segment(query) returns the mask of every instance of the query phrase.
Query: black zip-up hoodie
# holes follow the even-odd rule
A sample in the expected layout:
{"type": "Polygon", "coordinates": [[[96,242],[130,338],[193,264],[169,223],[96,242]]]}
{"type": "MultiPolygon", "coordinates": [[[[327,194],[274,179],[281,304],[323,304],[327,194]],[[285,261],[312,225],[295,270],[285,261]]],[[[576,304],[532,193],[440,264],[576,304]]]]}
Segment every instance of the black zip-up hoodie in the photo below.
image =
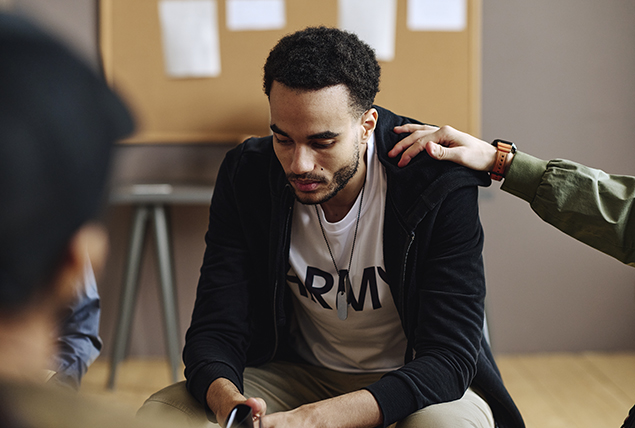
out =
{"type": "MultiPolygon", "coordinates": [[[[380,406],[387,426],[426,406],[459,399],[470,385],[474,387],[488,400],[499,428],[524,427],[521,416],[504,386],[488,345],[483,337],[485,284],[482,260],[483,233],[478,214],[478,186],[491,184],[487,174],[475,172],[448,162],[435,161],[423,153],[402,169],[386,154],[403,136],[392,132],[395,126],[417,121],[396,115],[377,106],[379,119],[375,133],[376,152],[387,173],[387,194],[383,241],[385,268],[391,290],[408,342],[403,368],[388,373],[366,389],[373,394],[380,406]]],[[[273,151],[272,137],[250,138],[228,153],[219,171],[211,206],[206,248],[191,325],[187,332],[184,358],[188,390],[203,404],[210,383],[220,377],[228,378],[242,391],[244,366],[257,366],[273,359],[293,359],[288,338],[292,307],[286,285],[292,213],[294,198],[282,168],[273,151]]]]}

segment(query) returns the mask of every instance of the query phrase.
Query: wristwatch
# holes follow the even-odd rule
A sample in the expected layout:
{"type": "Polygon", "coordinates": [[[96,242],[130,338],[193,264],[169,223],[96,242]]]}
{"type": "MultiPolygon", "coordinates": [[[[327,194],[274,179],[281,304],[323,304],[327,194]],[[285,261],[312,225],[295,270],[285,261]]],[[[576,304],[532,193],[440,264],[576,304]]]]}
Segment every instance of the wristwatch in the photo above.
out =
{"type": "Polygon", "coordinates": [[[492,170],[490,174],[492,179],[499,181],[504,177],[504,173],[506,160],[509,153],[515,154],[517,149],[514,143],[508,141],[497,139],[491,144],[498,149],[497,150],[495,162],[492,170]]]}

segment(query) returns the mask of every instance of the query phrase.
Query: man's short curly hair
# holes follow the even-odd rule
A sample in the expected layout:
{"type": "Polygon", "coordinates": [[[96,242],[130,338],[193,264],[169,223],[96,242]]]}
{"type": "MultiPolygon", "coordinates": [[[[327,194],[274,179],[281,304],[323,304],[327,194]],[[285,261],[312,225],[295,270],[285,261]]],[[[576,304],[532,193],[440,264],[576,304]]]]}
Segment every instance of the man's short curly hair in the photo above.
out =
{"type": "Polygon", "coordinates": [[[336,28],[318,27],[310,27],[283,37],[271,51],[264,66],[264,92],[269,97],[273,82],[277,81],[291,88],[305,90],[316,90],[344,83],[350,93],[352,110],[360,114],[372,107],[375,96],[379,90],[380,68],[372,48],[361,40],[354,34],[336,28]]]}

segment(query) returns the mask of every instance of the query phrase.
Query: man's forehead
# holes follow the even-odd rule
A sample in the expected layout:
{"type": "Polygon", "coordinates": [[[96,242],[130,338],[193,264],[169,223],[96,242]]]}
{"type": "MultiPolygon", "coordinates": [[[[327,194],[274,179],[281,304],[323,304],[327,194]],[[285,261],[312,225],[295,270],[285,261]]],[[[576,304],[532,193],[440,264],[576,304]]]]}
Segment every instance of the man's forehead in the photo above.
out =
{"type": "Polygon", "coordinates": [[[352,111],[349,104],[348,91],[343,85],[329,87],[317,90],[300,90],[287,87],[275,81],[269,98],[270,110],[270,126],[273,131],[281,135],[288,136],[293,133],[295,137],[307,138],[311,137],[320,138],[331,138],[342,133],[346,127],[350,126],[353,118],[352,111]]]}
{"type": "Polygon", "coordinates": [[[280,98],[293,98],[305,100],[307,102],[311,102],[315,100],[325,99],[336,102],[343,107],[348,107],[353,104],[349,89],[343,84],[339,84],[316,89],[307,89],[290,87],[274,80],[269,97],[269,104],[273,100],[280,98]]]}

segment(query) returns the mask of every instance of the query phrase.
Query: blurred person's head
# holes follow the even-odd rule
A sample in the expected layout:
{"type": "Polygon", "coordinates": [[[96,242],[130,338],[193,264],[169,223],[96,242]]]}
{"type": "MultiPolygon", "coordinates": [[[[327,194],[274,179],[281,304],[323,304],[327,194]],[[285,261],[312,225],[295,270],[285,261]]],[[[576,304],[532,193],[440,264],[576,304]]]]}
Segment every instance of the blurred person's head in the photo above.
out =
{"type": "MultiPolygon", "coordinates": [[[[114,142],[132,131],[132,119],[123,104],[89,68],[62,45],[21,18],[0,13],[0,331],[0,341],[6,336],[6,330],[30,314],[41,315],[54,314],[73,297],[88,256],[94,265],[99,266],[105,256],[107,239],[104,230],[94,222],[105,198],[105,189],[114,142]]],[[[0,348],[7,348],[6,344],[0,343],[0,348]]]]}

